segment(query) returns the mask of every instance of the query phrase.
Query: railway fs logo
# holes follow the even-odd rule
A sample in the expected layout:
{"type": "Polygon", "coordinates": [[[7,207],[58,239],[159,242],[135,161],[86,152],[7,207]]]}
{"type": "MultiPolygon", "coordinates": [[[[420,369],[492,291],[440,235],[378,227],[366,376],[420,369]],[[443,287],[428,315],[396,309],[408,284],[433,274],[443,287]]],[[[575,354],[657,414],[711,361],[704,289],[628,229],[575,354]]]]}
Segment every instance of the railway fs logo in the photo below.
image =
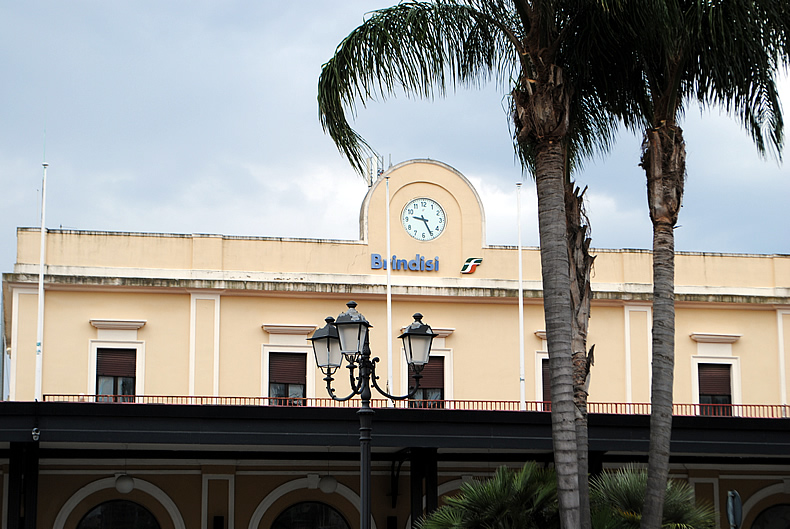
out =
{"type": "Polygon", "coordinates": [[[477,267],[482,264],[482,258],[468,258],[462,267],[461,272],[463,274],[470,274],[474,273],[477,267]]]}

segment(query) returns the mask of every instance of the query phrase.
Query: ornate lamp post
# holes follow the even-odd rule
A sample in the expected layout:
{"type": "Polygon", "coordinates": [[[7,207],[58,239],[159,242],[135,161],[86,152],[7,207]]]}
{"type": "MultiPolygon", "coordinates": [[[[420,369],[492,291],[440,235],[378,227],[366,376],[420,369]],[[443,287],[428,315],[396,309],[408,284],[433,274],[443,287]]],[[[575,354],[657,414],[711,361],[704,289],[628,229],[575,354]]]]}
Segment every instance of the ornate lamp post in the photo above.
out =
{"type": "Polygon", "coordinates": [[[358,395],[361,400],[361,407],[357,413],[360,420],[360,482],[361,512],[360,529],[369,529],[371,517],[371,460],[370,447],[373,411],[370,406],[371,384],[382,395],[393,400],[404,400],[413,396],[419,387],[422,369],[428,361],[433,338],[435,334],[427,324],[422,323],[422,314],[414,314],[414,322],[409,325],[401,336],[408,365],[414,367],[415,387],[405,396],[393,396],[378,385],[375,371],[379,358],[370,359],[369,328],[373,326],[356,310],[357,302],[349,301],[346,312],[340,314],[336,320],[331,317],[326,318],[326,325],[315,331],[311,339],[317,365],[324,374],[328,393],[334,401],[346,401],[358,395]],[[351,393],[344,397],[338,397],[332,387],[333,374],[340,366],[344,358],[348,363],[351,393]]]}

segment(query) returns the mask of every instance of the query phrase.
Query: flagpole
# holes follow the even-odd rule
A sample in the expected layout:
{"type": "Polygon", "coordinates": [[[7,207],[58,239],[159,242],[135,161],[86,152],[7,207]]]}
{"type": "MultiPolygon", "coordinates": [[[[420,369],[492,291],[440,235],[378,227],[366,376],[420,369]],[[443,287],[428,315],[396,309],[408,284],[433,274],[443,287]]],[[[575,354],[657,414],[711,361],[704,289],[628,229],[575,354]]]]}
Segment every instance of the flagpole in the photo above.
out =
{"type": "Polygon", "coordinates": [[[44,275],[46,251],[46,231],[45,224],[46,202],[46,180],[48,163],[43,162],[41,221],[40,222],[40,260],[38,284],[38,310],[36,344],[35,371],[34,398],[38,401],[42,401],[42,362],[44,319],[44,275]]]}
{"type": "MultiPolygon", "coordinates": [[[[392,292],[390,263],[386,262],[391,260],[390,212],[390,199],[389,174],[385,174],[386,203],[385,207],[386,223],[386,253],[385,264],[387,281],[386,292],[387,316],[387,345],[388,343],[387,356],[388,365],[387,374],[387,385],[388,391],[393,392],[393,348],[392,341],[393,337],[392,322],[392,292]]],[[[391,400],[389,405],[395,405],[391,400]]]]}
{"type": "Polygon", "coordinates": [[[517,182],[517,211],[518,233],[518,293],[519,323],[519,335],[520,385],[520,410],[526,410],[525,366],[524,337],[524,325],[523,276],[522,253],[521,203],[521,190],[522,182],[517,182]]]}

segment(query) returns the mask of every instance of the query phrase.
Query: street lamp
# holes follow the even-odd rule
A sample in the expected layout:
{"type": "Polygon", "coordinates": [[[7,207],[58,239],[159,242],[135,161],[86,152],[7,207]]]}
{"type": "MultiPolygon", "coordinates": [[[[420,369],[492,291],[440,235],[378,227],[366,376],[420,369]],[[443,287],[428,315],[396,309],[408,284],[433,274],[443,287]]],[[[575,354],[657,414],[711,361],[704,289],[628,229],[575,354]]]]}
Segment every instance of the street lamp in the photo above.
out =
{"type": "Polygon", "coordinates": [[[369,529],[371,517],[371,458],[370,447],[373,411],[370,406],[371,384],[382,395],[393,400],[404,400],[413,396],[419,387],[421,372],[428,360],[433,338],[435,334],[427,324],[422,323],[422,313],[413,314],[414,320],[399,337],[402,341],[407,363],[414,368],[415,387],[405,396],[393,396],[378,385],[375,371],[379,358],[370,359],[369,328],[373,326],[356,310],[357,302],[349,301],[346,312],[340,314],[337,319],[327,317],[325,326],[315,331],[311,339],[317,365],[325,376],[327,392],[332,399],[340,402],[347,401],[358,395],[362,402],[358,414],[360,421],[360,490],[361,504],[360,529],[369,529]],[[338,397],[332,387],[333,375],[344,359],[348,362],[351,393],[344,397],[338,397]]]}

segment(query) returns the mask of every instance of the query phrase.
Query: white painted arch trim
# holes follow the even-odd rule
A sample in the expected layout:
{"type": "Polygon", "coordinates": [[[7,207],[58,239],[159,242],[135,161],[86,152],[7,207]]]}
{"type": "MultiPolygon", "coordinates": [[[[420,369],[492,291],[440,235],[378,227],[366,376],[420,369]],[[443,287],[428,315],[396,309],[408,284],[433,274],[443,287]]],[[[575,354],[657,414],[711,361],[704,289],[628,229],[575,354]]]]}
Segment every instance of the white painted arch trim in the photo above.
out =
{"type": "MultiPolygon", "coordinates": [[[[64,529],[67,520],[69,516],[79,503],[89,496],[101,490],[115,488],[115,476],[100,479],[86,485],[73,494],[64,504],[60,510],[53,525],[53,529],[64,529]]],[[[165,509],[170,517],[175,529],[186,529],[185,524],[180,512],[174,502],[163,490],[149,482],[136,478],[132,478],[134,483],[134,489],[144,492],[156,499],[165,509]]]]}
{"type": "MultiPolygon", "coordinates": [[[[255,510],[249,522],[248,529],[258,529],[264,515],[273,504],[282,497],[289,493],[297,490],[310,488],[308,477],[303,477],[287,482],[281,485],[268,494],[259,504],[255,510]]],[[[334,494],[338,494],[354,506],[361,513],[361,501],[359,496],[345,485],[338,483],[337,488],[334,494]]],[[[371,516],[371,529],[377,529],[373,516],[371,516]]]]}
{"type": "Polygon", "coordinates": [[[788,494],[786,483],[777,483],[764,488],[751,495],[747,501],[743,503],[742,510],[742,519],[746,519],[758,503],[767,498],[776,495],[784,495],[788,494]]]}

